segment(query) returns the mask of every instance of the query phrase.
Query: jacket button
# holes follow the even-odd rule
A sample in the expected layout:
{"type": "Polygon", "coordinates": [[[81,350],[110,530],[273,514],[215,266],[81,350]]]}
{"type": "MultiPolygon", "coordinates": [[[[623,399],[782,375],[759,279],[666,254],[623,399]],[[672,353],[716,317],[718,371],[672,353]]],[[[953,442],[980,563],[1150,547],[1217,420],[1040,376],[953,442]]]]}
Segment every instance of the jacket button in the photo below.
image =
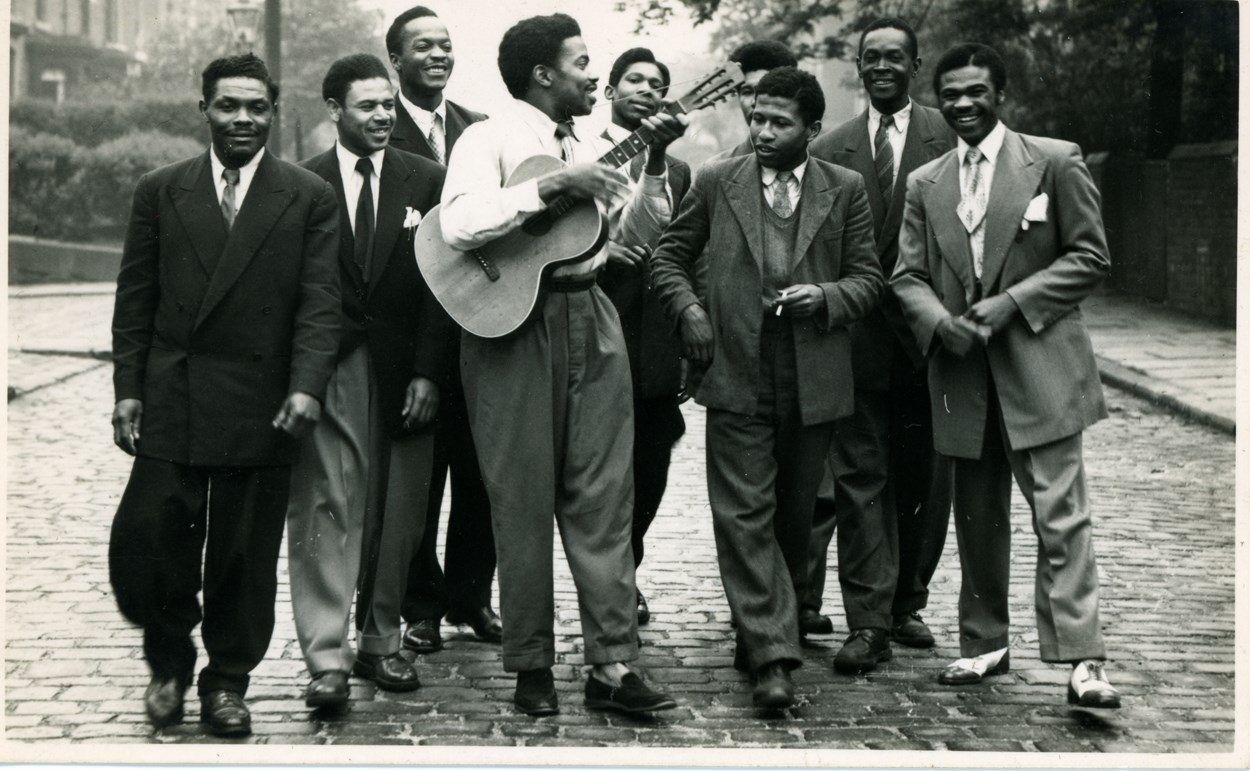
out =
{"type": "Polygon", "coordinates": [[[272,310],[273,309],[269,306],[264,306],[262,309],[262,313],[263,315],[267,315],[271,314],[272,310]]]}

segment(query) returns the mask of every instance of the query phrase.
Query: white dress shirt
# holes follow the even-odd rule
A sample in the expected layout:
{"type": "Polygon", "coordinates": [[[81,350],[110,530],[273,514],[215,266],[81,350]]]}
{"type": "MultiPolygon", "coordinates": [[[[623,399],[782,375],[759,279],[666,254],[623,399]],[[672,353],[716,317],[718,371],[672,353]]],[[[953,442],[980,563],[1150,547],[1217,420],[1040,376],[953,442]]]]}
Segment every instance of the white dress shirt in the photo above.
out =
{"type": "MultiPolygon", "coordinates": [[[[556,137],[556,124],[544,112],[521,100],[513,100],[512,109],[467,127],[458,141],[455,161],[449,165],[442,197],[441,222],[444,241],[457,250],[470,250],[505,234],[547,206],[539,196],[537,179],[510,187],[503,187],[511,173],[526,159],[539,154],[561,157],[561,143],[556,137]]],[[[664,177],[645,175],[628,198],[613,201],[605,213],[609,216],[610,239],[626,243],[655,243],[672,216],[664,177]]],[[[578,137],[565,140],[572,152],[570,164],[595,163],[612,148],[606,141],[584,129],[578,137]]],[[[594,272],[606,261],[607,245],[593,258],[559,268],[552,273],[558,277],[594,272]]]]}
{"type": "MultiPolygon", "coordinates": [[[[996,164],[996,159],[1005,137],[1006,128],[1000,120],[984,139],[977,145],[985,158],[982,162],[981,181],[985,194],[985,198],[988,202],[996,164]]],[[[965,159],[969,146],[963,138],[958,138],[956,150],[959,163],[960,187],[961,194],[966,187],[968,170],[965,164],[965,159]]]]}
{"type": "MultiPolygon", "coordinates": [[[[775,196],[780,187],[777,183],[778,170],[761,166],[761,178],[763,186],[763,193],[767,204],[772,207],[775,196]]],[[[791,201],[792,211],[797,210],[802,190],[802,182],[809,160],[805,158],[803,162],[791,171],[795,180],[795,184],[792,190],[793,197],[791,201]]]]}
{"type": "Polygon", "coordinates": [[[436,115],[440,118],[442,125],[442,135],[443,146],[438,149],[445,163],[447,155],[446,142],[447,115],[446,108],[446,99],[442,99],[433,111],[427,110],[413,103],[404,96],[402,90],[397,93],[401,106],[406,110],[428,143],[436,115]]]}
{"type": "MultiPolygon", "coordinates": [[[[628,129],[620,126],[614,123],[609,123],[606,130],[609,137],[613,144],[620,144],[630,137],[633,133],[628,129]]],[[[657,178],[664,180],[665,188],[665,193],[667,197],[671,212],[672,206],[672,198],[671,189],[668,184],[667,173],[667,161],[662,172],[657,178]]],[[[649,151],[645,150],[638,154],[644,158],[643,164],[649,151]]],[[[620,168],[628,173],[629,169],[629,163],[620,168]]],[[[645,175],[645,164],[643,169],[645,175]]]]}
{"type": "MultiPolygon", "coordinates": [[[[913,103],[909,98],[907,105],[893,114],[893,123],[888,129],[888,138],[893,152],[893,175],[892,184],[896,184],[899,171],[899,160],[902,156],[911,115],[913,103]]],[[[868,129],[871,153],[875,161],[876,153],[875,137],[881,122],[882,113],[870,104],[868,110],[868,129]]]]}
{"type": "MultiPolygon", "coordinates": [[[[356,165],[361,157],[348,150],[340,143],[336,142],[335,149],[344,189],[348,213],[352,228],[355,234],[357,209],[364,182],[364,176],[356,169],[356,165]]],[[[376,223],[380,193],[380,176],[385,150],[383,149],[369,155],[373,165],[373,173],[370,183],[373,202],[373,210],[376,223]]]]}
{"type": "MultiPolygon", "coordinates": [[[[256,173],[261,159],[266,151],[263,146],[247,163],[239,168],[240,178],[236,188],[234,202],[236,217],[245,202],[247,192],[256,173]]],[[[223,174],[226,167],[222,161],[217,157],[216,149],[210,146],[210,160],[214,183],[214,187],[219,205],[221,204],[227,184],[223,174]]]]}

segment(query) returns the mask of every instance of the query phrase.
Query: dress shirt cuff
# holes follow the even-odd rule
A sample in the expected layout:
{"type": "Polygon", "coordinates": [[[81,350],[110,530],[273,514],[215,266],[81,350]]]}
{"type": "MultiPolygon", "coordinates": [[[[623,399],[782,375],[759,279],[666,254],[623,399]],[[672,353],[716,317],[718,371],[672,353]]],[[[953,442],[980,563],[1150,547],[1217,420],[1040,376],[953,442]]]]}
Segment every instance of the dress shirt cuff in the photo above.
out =
{"type": "Polygon", "coordinates": [[[507,209],[514,210],[520,214],[532,214],[542,211],[546,206],[539,195],[538,186],[538,180],[534,179],[512,187],[503,188],[504,204],[507,209]]]}

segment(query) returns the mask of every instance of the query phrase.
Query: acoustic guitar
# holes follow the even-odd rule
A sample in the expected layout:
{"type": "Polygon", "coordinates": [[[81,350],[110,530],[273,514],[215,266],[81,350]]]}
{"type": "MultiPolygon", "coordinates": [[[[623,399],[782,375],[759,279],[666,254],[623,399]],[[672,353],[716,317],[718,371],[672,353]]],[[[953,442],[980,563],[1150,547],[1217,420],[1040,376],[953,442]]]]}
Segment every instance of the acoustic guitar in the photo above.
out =
{"type": "MultiPolygon", "coordinates": [[[[470,251],[454,249],[444,241],[439,217],[441,205],[433,207],[422,220],[413,237],[417,264],[435,297],[454,320],[467,331],[482,338],[500,338],[517,330],[535,313],[543,296],[543,279],[554,267],[590,259],[602,249],[608,239],[608,223],[594,201],[561,196],[509,233],[470,251]]],[[[665,105],[664,110],[674,115],[709,107],[729,97],[744,79],[739,65],[730,61],[715,70],[681,98],[665,105]]],[[[537,155],[523,161],[507,179],[506,188],[564,169],[566,163],[550,155],[537,155]]],[[[615,168],[627,163],[650,144],[652,133],[644,126],[607,152],[598,162],[615,168]]]]}

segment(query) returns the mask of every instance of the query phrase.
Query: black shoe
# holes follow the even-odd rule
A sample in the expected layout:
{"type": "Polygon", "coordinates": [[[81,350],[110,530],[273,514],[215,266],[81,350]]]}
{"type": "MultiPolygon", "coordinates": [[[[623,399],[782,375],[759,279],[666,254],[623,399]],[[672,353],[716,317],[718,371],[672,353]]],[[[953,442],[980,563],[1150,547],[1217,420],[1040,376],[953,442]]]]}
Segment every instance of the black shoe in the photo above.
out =
{"type": "Polygon", "coordinates": [[[353,672],[356,676],[371,680],[382,690],[398,692],[408,692],[420,688],[420,682],[417,671],[413,665],[396,652],[385,656],[374,654],[358,653],[353,672]]]}
{"type": "Polygon", "coordinates": [[[230,690],[216,690],[201,696],[201,722],[207,723],[209,732],[218,737],[243,737],[251,734],[251,720],[250,713],[240,694],[230,690]]]}
{"type": "Polygon", "coordinates": [[[416,653],[425,654],[432,653],[442,648],[439,619],[421,619],[409,624],[403,638],[403,647],[416,653]]]}
{"type": "Polygon", "coordinates": [[[892,658],[889,635],[885,629],[870,628],[854,629],[834,658],[834,670],[843,674],[861,674],[874,670],[879,662],[887,661],[892,658]]]}
{"type": "Polygon", "coordinates": [[[519,712],[532,716],[548,716],[558,714],[559,710],[553,675],[550,667],[518,672],[514,703],[519,712]]]}
{"type": "Polygon", "coordinates": [[[145,692],[145,706],[148,717],[155,728],[159,729],[181,722],[184,716],[184,702],[186,687],[183,681],[177,678],[164,678],[153,676],[145,692]]]}
{"type": "Polygon", "coordinates": [[[649,623],[651,616],[647,602],[640,590],[637,593],[637,625],[643,626],[649,623]]]}
{"type": "Polygon", "coordinates": [[[800,635],[807,635],[818,634],[823,635],[832,634],[834,630],[833,622],[829,617],[821,614],[815,610],[808,608],[800,610],[798,621],[800,635]]]}
{"type": "Polygon", "coordinates": [[[449,611],[446,616],[446,620],[449,624],[458,625],[466,625],[472,628],[476,637],[481,640],[495,643],[502,642],[502,623],[495,611],[488,606],[484,606],[464,612],[449,611]]]}
{"type": "Polygon", "coordinates": [[[917,611],[906,614],[894,616],[891,633],[893,641],[908,647],[919,648],[932,648],[935,644],[935,638],[917,611]]]}
{"type": "Polygon", "coordinates": [[[794,686],[788,670],[783,663],[776,661],[762,666],[755,674],[756,683],[752,693],[753,703],[756,707],[770,709],[783,709],[792,706],[794,702],[794,686]]]}
{"type": "Polygon", "coordinates": [[[651,712],[672,709],[677,706],[675,701],[668,695],[650,688],[635,674],[631,672],[623,676],[619,687],[612,686],[599,680],[592,675],[588,677],[585,690],[585,703],[587,708],[598,709],[611,709],[630,714],[651,712]]]}
{"type": "Polygon", "coordinates": [[[304,693],[306,706],[313,709],[325,708],[336,709],[346,706],[349,698],[348,673],[341,670],[328,670],[314,674],[304,693]]]}

